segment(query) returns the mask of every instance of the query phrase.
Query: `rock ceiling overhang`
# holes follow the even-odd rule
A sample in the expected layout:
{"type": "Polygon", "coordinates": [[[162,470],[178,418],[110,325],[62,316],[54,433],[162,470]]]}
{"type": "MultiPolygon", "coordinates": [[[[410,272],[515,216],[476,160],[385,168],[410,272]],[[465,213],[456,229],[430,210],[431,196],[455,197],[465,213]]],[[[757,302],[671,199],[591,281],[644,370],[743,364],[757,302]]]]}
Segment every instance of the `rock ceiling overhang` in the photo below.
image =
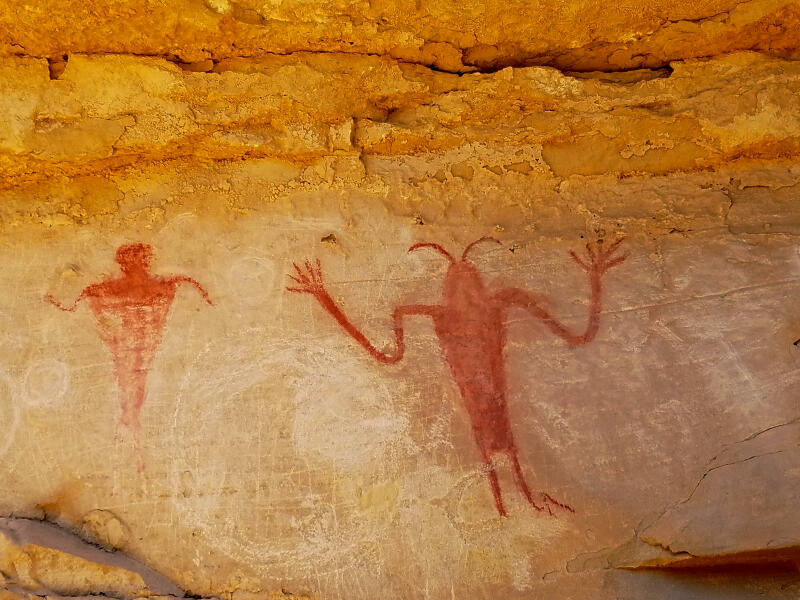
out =
{"type": "Polygon", "coordinates": [[[546,65],[574,71],[614,71],[665,67],[672,61],[714,56],[739,51],[754,51],[781,58],[797,59],[800,48],[797,32],[800,24],[800,4],[791,0],[717,0],[698,2],[687,0],[612,1],[514,0],[507,2],[475,2],[388,0],[359,1],[353,0],[175,0],[167,2],[155,0],[48,0],[44,1],[8,0],[0,5],[0,51],[3,55],[55,58],[68,54],[129,54],[162,57],[189,64],[243,57],[254,58],[303,52],[329,52],[384,56],[449,72],[491,71],[510,66],[546,65]]]}

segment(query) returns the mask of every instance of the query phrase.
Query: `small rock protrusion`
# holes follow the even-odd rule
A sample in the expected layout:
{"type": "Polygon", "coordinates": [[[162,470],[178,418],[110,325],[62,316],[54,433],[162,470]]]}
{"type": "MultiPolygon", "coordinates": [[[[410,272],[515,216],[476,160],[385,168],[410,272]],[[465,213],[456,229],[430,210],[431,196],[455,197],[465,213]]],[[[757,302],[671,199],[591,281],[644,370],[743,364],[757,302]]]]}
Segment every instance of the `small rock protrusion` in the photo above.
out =
{"type": "Polygon", "coordinates": [[[50,80],[55,80],[60,79],[66,68],[68,61],[68,56],[66,54],[60,57],[50,58],[47,59],[50,80]]]}
{"type": "Polygon", "coordinates": [[[127,526],[111,512],[106,510],[96,509],[85,514],[81,521],[80,532],[82,537],[108,550],[114,550],[123,549],[127,544],[131,535],[127,526]]]}
{"type": "Polygon", "coordinates": [[[208,8],[219,14],[223,15],[227,13],[231,10],[231,3],[227,0],[205,0],[205,3],[208,8]]]}
{"type": "Polygon", "coordinates": [[[504,169],[499,165],[492,165],[490,166],[488,165],[484,167],[490,171],[498,175],[502,176],[504,173],[504,169]]]}
{"type": "Polygon", "coordinates": [[[530,173],[533,169],[530,163],[525,161],[521,161],[523,162],[519,162],[506,165],[507,170],[516,172],[526,174],[530,173]]]}
{"type": "Polygon", "coordinates": [[[332,150],[351,150],[353,147],[354,125],[353,119],[348,119],[341,123],[334,124],[330,126],[328,135],[330,148],[332,150]]]}
{"type": "Polygon", "coordinates": [[[451,172],[454,177],[458,177],[465,180],[469,181],[473,179],[474,173],[474,168],[466,162],[463,162],[455,164],[451,167],[451,172]]]}
{"type": "Polygon", "coordinates": [[[431,176],[435,179],[444,184],[447,180],[447,174],[445,170],[446,169],[439,169],[431,176]]]}

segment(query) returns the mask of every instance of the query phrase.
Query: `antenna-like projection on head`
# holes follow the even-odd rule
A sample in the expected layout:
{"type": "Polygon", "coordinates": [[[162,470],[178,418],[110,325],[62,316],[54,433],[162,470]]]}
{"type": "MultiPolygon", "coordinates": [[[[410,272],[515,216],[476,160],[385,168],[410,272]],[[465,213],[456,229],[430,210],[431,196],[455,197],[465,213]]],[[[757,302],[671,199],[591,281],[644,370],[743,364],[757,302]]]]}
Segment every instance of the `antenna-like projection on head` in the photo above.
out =
{"type": "Polygon", "coordinates": [[[448,259],[450,263],[455,263],[455,260],[451,254],[440,245],[436,243],[422,242],[424,243],[417,243],[410,246],[408,252],[411,252],[421,248],[431,248],[438,252],[444,256],[448,259]]]}
{"type": "Polygon", "coordinates": [[[473,248],[475,246],[480,243],[490,241],[498,244],[502,243],[498,240],[491,237],[485,236],[469,244],[464,250],[462,254],[461,261],[466,260],[467,255],[473,248]]]}

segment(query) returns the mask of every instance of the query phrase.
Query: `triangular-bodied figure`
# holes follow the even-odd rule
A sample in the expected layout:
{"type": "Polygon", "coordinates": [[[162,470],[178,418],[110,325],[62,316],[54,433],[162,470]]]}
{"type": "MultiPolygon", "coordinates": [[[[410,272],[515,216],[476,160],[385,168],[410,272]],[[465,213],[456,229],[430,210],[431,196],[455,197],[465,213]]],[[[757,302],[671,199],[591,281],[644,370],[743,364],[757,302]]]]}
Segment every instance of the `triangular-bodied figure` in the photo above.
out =
{"type": "Polygon", "coordinates": [[[45,297],[58,308],[70,312],[75,311],[81,300],[87,300],[94,316],[99,334],[111,353],[117,382],[121,412],[120,425],[131,430],[138,448],[139,413],[146,397],[147,378],[163,336],[167,318],[179,284],[187,283],[195,287],[209,305],[213,304],[206,290],[193,278],[181,275],[164,277],[149,273],[153,251],[150,245],[138,243],[120,246],[115,254],[122,273],[121,277],[107,280],[87,286],[72,305],[64,306],[49,294],[45,297]]]}

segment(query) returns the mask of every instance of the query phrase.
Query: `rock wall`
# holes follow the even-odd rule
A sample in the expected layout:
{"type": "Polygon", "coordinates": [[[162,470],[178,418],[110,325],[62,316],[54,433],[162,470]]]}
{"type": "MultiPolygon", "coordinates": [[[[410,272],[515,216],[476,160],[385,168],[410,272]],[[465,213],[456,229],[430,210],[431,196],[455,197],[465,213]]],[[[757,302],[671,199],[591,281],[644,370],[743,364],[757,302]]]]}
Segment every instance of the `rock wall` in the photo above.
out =
{"type": "Polygon", "coordinates": [[[13,0],[0,7],[0,428],[0,580],[4,599],[101,595],[117,598],[205,596],[230,600],[419,598],[692,599],[796,598],[800,592],[800,407],[800,309],[800,160],[799,6],[796,2],[616,3],[265,2],[217,0],[23,3],[13,0]]]}

